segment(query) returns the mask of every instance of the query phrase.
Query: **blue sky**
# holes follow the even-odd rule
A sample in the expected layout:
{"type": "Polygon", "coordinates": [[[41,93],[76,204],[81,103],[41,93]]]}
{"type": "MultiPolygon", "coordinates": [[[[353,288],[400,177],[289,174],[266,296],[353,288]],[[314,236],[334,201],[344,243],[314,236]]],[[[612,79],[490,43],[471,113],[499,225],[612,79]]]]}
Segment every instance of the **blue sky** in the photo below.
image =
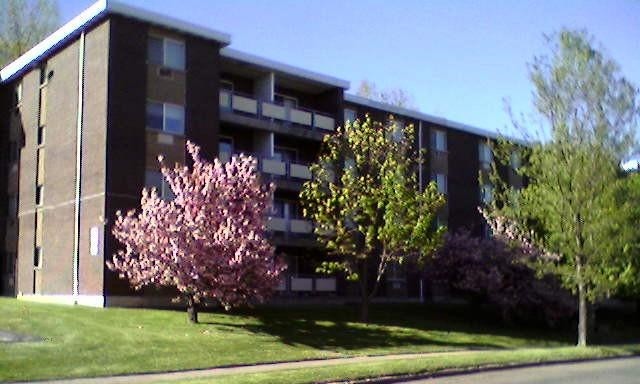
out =
{"type": "MultiPolygon", "coordinates": [[[[231,34],[234,48],[350,81],[354,90],[362,79],[376,82],[380,88],[402,88],[412,94],[419,109],[423,112],[487,129],[508,133],[510,125],[503,101],[508,99],[515,113],[531,113],[531,89],[525,64],[536,54],[543,53],[545,48],[543,36],[564,27],[586,29],[601,43],[608,55],[618,62],[625,76],[640,87],[640,1],[482,1],[371,0],[367,1],[321,0],[123,0],[128,3],[220,30],[231,34]]],[[[61,19],[65,22],[91,4],[92,0],[63,0],[59,2],[61,19]]]]}

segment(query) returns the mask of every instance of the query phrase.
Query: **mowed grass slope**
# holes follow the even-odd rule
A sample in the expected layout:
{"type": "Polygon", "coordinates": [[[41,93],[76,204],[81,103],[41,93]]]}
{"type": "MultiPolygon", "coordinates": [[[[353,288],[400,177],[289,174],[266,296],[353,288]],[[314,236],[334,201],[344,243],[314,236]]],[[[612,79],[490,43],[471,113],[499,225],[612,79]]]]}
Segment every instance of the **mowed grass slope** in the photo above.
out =
{"type": "Polygon", "coordinates": [[[179,370],[241,364],[361,355],[475,349],[504,349],[528,347],[566,346],[572,344],[572,339],[555,333],[504,327],[492,320],[475,316],[467,310],[443,310],[436,307],[412,305],[373,306],[371,313],[372,323],[368,325],[357,323],[357,308],[352,306],[276,308],[258,308],[237,313],[200,313],[200,325],[188,324],[185,312],[176,311],[110,308],[104,309],[43,304],[0,298],[0,329],[38,336],[45,340],[41,342],[0,344],[0,381],[93,376],[141,372],[179,370]]]}

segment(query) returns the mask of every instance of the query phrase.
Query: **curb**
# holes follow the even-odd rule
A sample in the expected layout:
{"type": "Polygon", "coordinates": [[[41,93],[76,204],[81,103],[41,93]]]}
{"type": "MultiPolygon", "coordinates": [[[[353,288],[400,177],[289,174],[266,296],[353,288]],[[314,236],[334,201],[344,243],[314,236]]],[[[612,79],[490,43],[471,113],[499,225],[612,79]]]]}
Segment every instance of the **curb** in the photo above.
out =
{"type": "Polygon", "coordinates": [[[324,384],[342,384],[346,383],[353,384],[393,384],[411,380],[432,379],[446,377],[464,375],[469,375],[477,373],[498,371],[522,368],[540,367],[567,364],[584,363],[598,361],[616,360],[634,358],[640,357],[640,353],[637,353],[628,355],[605,357],[598,358],[598,357],[580,359],[554,360],[542,362],[521,363],[489,364],[466,368],[449,368],[434,372],[402,375],[386,376],[375,378],[359,379],[348,381],[334,381],[324,382],[324,384]]]}

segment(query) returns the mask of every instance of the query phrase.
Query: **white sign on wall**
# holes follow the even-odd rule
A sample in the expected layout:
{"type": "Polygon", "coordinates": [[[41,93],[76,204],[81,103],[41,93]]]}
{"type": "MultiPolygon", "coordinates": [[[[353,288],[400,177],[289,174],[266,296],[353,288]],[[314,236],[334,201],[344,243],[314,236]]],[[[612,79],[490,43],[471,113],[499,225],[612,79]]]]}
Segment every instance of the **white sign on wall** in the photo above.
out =
{"type": "Polygon", "coordinates": [[[90,228],[90,252],[91,256],[100,256],[102,247],[100,234],[101,232],[100,227],[96,226],[90,228]]]}

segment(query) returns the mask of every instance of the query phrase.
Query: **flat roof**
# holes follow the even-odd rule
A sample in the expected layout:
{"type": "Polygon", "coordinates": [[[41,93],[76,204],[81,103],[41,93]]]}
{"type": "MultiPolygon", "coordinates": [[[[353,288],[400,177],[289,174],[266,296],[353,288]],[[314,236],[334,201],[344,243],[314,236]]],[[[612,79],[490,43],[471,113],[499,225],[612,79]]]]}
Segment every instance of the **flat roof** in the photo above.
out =
{"type": "Polygon", "coordinates": [[[18,58],[0,70],[0,82],[5,82],[10,80],[32,64],[72,38],[78,34],[84,29],[103,17],[110,14],[118,14],[185,33],[216,41],[226,45],[230,44],[231,38],[229,34],[181,20],[155,12],[132,6],[117,0],[99,0],[89,7],[18,58]]]}
{"type": "Polygon", "coordinates": [[[434,123],[446,127],[474,134],[483,137],[495,139],[502,137],[518,143],[525,144],[524,140],[499,134],[498,132],[493,131],[449,120],[445,118],[424,113],[414,110],[404,108],[358,96],[353,94],[345,93],[344,100],[351,103],[381,110],[394,114],[434,123]]]}
{"type": "Polygon", "coordinates": [[[271,71],[301,78],[341,88],[346,89],[350,87],[349,81],[330,76],[283,63],[227,47],[221,50],[221,56],[227,58],[254,65],[254,66],[271,71]]]}

